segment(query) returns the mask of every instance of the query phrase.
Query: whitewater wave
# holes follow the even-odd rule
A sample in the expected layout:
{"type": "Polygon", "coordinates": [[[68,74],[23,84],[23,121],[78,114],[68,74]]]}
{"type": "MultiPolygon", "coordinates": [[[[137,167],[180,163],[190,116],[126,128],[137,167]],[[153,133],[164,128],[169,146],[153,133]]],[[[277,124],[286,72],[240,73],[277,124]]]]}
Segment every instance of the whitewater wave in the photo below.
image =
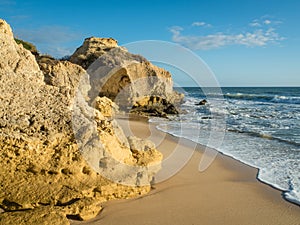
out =
{"type": "Polygon", "coordinates": [[[276,103],[281,103],[296,104],[300,104],[300,97],[290,96],[279,96],[277,95],[270,101],[276,103]]]}
{"type": "Polygon", "coordinates": [[[227,99],[231,99],[244,100],[253,101],[268,102],[277,103],[296,104],[300,104],[300,97],[294,96],[285,96],[275,95],[275,96],[270,94],[270,95],[249,94],[242,93],[227,93],[223,96],[227,99]]]}
{"type": "Polygon", "coordinates": [[[262,138],[276,141],[288,144],[293,145],[297,147],[300,147],[300,143],[290,140],[288,140],[281,138],[270,135],[272,134],[267,134],[263,132],[246,131],[230,128],[228,128],[227,131],[229,132],[245,134],[250,136],[262,138]]]}
{"type": "Polygon", "coordinates": [[[300,205],[300,190],[296,190],[294,187],[294,183],[293,180],[290,180],[289,183],[289,190],[284,192],[283,194],[284,198],[291,202],[296,203],[294,204],[300,205]]]}
{"type": "Polygon", "coordinates": [[[193,88],[187,88],[185,102],[182,106],[185,113],[169,120],[161,121],[157,121],[158,129],[179,137],[183,137],[196,142],[213,148],[244,163],[259,169],[258,179],[274,187],[283,191],[283,197],[289,201],[300,204],[300,164],[300,131],[299,127],[300,115],[300,88],[223,88],[223,94],[210,92],[208,96],[199,89],[193,88]],[[227,127],[224,140],[221,146],[212,146],[208,139],[211,133],[213,123],[218,120],[219,116],[225,118],[227,127]],[[207,99],[208,103],[206,106],[196,104],[203,99],[207,99]],[[198,135],[194,132],[199,129],[198,135]]]}

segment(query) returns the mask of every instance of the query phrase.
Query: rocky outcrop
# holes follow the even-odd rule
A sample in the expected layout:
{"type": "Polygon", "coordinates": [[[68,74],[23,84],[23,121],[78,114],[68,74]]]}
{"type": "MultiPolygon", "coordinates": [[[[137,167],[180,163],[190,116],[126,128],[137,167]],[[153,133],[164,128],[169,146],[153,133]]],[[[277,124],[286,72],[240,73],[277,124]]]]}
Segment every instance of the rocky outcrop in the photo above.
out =
{"type": "Polygon", "coordinates": [[[128,136],[128,143],[129,141],[130,148],[133,154],[134,158],[136,158],[138,164],[142,166],[157,165],[162,159],[162,155],[155,149],[155,145],[151,141],[138,138],[134,136],[130,136],[129,138],[128,136]]]}
{"type": "MultiPolygon", "coordinates": [[[[70,61],[78,64],[84,67],[88,66],[87,70],[90,75],[90,79],[92,88],[89,94],[93,99],[96,96],[106,96],[113,100],[123,110],[130,110],[136,103],[141,101],[146,97],[150,97],[155,96],[164,99],[168,102],[168,107],[171,103],[175,109],[177,105],[183,99],[183,95],[178,93],[173,90],[173,81],[169,72],[152,64],[143,57],[142,56],[129,53],[125,48],[117,46],[117,42],[111,39],[97,38],[93,38],[89,39],[86,39],[82,47],[78,48],[71,57],[70,61]],[[88,64],[80,59],[87,58],[91,59],[88,64]]],[[[163,111],[157,114],[150,113],[150,115],[158,116],[161,114],[177,113],[177,110],[164,110],[167,106],[159,104],[161,103],[165,104],[165,101],[159,101],[154,105],[149,106],[155,111],[154,107],[157,107],[156,111],[163,111]]],[[[138,112],[139,108],[135,108],[134,112],[138,112]]],[[[143,110],[143,114],[147,114],[147,110],[143,110]]]]}
{"type": "Polygon", "coordinates": [[[54,86],[58,88],[60,93],[66,96],[66,99],[72,100],[75,96],[75,92],[80,88],[81,93],[83,94],[86,100],[89,100],[88,96],[88,92],[90,88],[89,80],[89,76],[83,76],[87,73],[82,67],[72,63],[68,61],[63,61],[57,60],[48,56],[41,55],[36,57],[39,66],[44,75],[44,82],[49,85],[54,86]]]}
{"type": "MultiPolygon", "coordinates": [[[[0,213],[0,224],[57,224],[69,224],[67,217],[85,220],[94,217],[101,209],[100,203],[115,198],[127,198],[146,193],[150,190],[150,182],[154,173],[159,169],[161,156],[153,147],[149,153],[141,154],[136,154],[136,148],[132,149],[124,133],[112,116],[114,110],[108,109],[114,104],[106,98],[89,99],[88,92],[90,88],[88,74],[80,67],[69,62],[61,62],[53,59],[39,58],[39,65],[31,53],[15,42],[9,25],[5,21],[0,20],[0,142],[0,208],[5,211],[0,213]],[[95,109],[87,103],[87,99],[94,103],[95,109]]],[[[141,142],[140,151],[146,149],[141,142]]],[[[148,146],[148,142],[143,143],[148,146]]]]}
{"type": "Polygon", "coordinates": [[[117,41],[112,38],[103,38],[91,37],[85,39],[83,45],[76,49],[76,50],[69,60],[73,63],[80,65],[85,69],[86,69],[96,60],[102,55],[109,51],[109,50],[118,46],[117,41]]]}
{"type": "MultiPolygon", "coordinates": [[[[20,77],[20,79],[28,79],[28,81],[32,81],[36,84],[41,84],[43,80],[43,75],[39,69],[34,57],[29,51],[23,48],[22,44],[17,44],[13,38],[12,31],[9,26],[4,20],[0,20],[0,36],[1,40],[0,45],[1,59],[0,61],[1,77],[4,76],[3,73],[8,74],[18,74],[20,77]]],[[[9,88],[11,87],[6,87],[9,88]]]]}
{"type": "Polygon", "coordinates": [[[208,103],[207,100],[204,99],[202,100],[198,103],[194,104],[197,105],[206,105],[208,103]]]}
{"type": "Polygon", "coordinates": [[[147,115],[161,117],[167,117],[168,114],[177,114],[179,113],[177,109],[174,105],[164,98],[157,96],[147,96],[135,102],[133,106],[132,107],[131,112],[133,112],[142,115],[147,115]]]}
{"type": "Polygon", "coordinates": [[[106,97],[96,97],[92,105],[93,105],[93,107],[101,112],[103,116],[110,118],[113,118],[118,111],[118,106],[108,98],[106,97]]]}
{"type": "Polygon", "coordinates": [[[15,38],[16,43],[18,44],[22,44],[24,48],[30,51],[33,55],[38,56],[39,54],[36,48],[37,47],[32,44],[28,42],[26,42],[22,40],[15,38]]]}

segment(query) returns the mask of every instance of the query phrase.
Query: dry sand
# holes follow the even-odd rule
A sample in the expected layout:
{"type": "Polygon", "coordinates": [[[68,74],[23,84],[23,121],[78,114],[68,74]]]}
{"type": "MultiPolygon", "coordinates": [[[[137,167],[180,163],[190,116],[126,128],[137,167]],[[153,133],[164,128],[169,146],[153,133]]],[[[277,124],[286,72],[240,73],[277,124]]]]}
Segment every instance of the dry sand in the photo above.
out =
{"type": "MultiPolygon", "coordinates": [[[[154,185],[154,189],[147,195],[136,199],[112,201],[105,204],[101,213],[94,219],[82,222],[72,221],[73,225],[147,225],[240,225],[300,225],[300,207],[284,200],[281,195],[281,192],[256,180],[257,170],[221,154],[218,155],[209,168],[202,172],[198,170],[199,162],[203,154],[204,147],[198,145],[190,161],[176,175],[165,181],[154,185]]],[[[153,125],[150,125],[144,121],[130,118],[129,122],[126,118],[120,118],[119,121],[126,132],[143,138],[149,137],[153,140],[161,140],[158,149],[167,157],[177,145],[182,151],[193,151],[194,143],[185,139],[182,143],[178,144],[179,139],[166,134],[155,129],[153,125]]]]}

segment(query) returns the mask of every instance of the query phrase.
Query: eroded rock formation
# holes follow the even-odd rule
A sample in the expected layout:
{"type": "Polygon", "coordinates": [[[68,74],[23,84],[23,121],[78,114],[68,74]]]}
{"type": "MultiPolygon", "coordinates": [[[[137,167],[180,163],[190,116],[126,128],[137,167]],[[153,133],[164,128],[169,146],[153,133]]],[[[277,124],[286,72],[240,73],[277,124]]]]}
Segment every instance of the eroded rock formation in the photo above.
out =
{"type": "Polygon", "coordinates": [[[109,50],[118,46],[117,41],[112,38],[103,38],[91,37],[85,39],[83,45],[76,49],[76,50],[72,56],[70,57],[70,61],[76,64],[80,65],[85,69],[86,69],[96,60],[102,55],[109,51],[109,50]]]}
{"type": "MultiPolygon", "coordinates": [[[[129,110],[138,102],[142,101],[146,97],[151,97],[155,96],[168,102],[168,106],[172,104],[175,109],[178,103],[182,101],[183,95],[178,93],[173,90],[173,81],[169,72],[152,64],[142,56],[130,53],[123,47],[117,46],[117,42],[112,39],[98,38],[90,38],[85,40],[81,47],[77,49],[71,57],[70,61],[78,64],[86,68],[89,74],[92,88],[89,94],[93,99],[96,96],[107,96],[119,105],[122,110],[129,110]],[[83,59],[90,58],[88,63],[83,59]]],[[[166,107],[165,102],[161,100],[155,104],[147,105],[154,111],[159,112],[154,114],[148,114],[158,116],[169,114],[176,114],[179,110],[169,110],[169,107],[166,107]]],[[[139,108],[135,107],[134,112],[138,112],[139,108]]],[[[143,114],[147,114],[147,110],[143,110],[143,114]]]]}
{"type": "Polygon", "coordinates": [[[0,213],[0,224],[34,225],[39,224],[69,224],[67,217],[85,220],[94,217],[101,209],[100,203],[115,198],[127,198],[146,193],[151,189],[149,185],[153,175],[159,168],[162,156],[153,146],[148,150],[149,143],[141,141],[140,149],[133,148],[117,123],[112,117],[112,102],[105,98],[90,99],[89,93],[89,76],[81,67],[68,62],[63,62],[48,58],[39,58],[39,65],[31,53],[15,42],[11,29],[5,21],[0,20],[0,142],[0,208],[5,211],[0,213]],[[94,102],[95,108],[89,106],[87,100],[94,102]],[[124,173],[117,173],[121,169],[124,173]]]}
{"type": "Polygon", "coordinates": [[[162,117],[167,117],[168,114],[177,114],[179,113],[176,107],[169,101],[164,98],[157,96],[146,96],[135,102],[132,108],[131,112],[134,112],[141,115],[146,115],[162,117]]]}

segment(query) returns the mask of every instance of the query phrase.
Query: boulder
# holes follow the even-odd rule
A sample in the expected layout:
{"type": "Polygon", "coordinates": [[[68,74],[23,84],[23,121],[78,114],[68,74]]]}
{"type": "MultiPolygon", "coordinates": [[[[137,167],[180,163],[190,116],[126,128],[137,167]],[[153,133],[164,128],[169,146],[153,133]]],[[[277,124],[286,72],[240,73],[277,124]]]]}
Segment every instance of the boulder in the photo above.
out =
{"type": "Polygon", "coordinates": [[[35,57],[21,45],[15,42],[11,28],[4,20],[0,20],[0,140],[0,208],[4,210],[0,215],[0,224],[70,224],[66,218],[89,219],[95,216],[101,209],[101,203],[114,198],[127,198],[146,193],[150,190],[150,183],[155,170],[147,166],[153,163],[160,164],[156,158],[151,159],[146,155],[134,155],[127,139],[117,122],[109,117],[113,112],[109,108],[111,103],[105,99],[97,99],[97,107],[93,108],[88,103],[89,81],[89,76],[83,68],[70,62],[63,62],[48,58],[39,58],[37,63],[35,57]],[[140,157],[147,157],[146,166],[139,166],[140,157]]]}
{"type": "Polygon", "coordinates": [[[144,140],[136,137],[134,136],[130,136],[129,135],[128,140],[130,147],[131,151],[148,151],[156,148],[154,143],[148,140],[144,140]]]}
{"type": "Polygon", "coordinates": [[[194,104],[197,105],[206,105],[208,103],[207,100],[204,99],[199,102],[200,103],[194,104]]]}
{"type": "Polygon", "coordinates": [[[93,107],[101,112],[103,116],[111,118],[115,116],[115,115],[118,111],[118,106],[108,98],[106,97],[96,97],[93,102],[93,107]]]}
{"type": "Polygon", "coordinates": [[[177,114],[179,113],[177,109],[174,105],[164,98],[157,96],[147,96],[134,103],[134,104],[131,111],[132,112],[142,115],[150,116],[167,117],[168,114],[177,114]]]}
{"type": "Polygon", "coordinates": [[[154,143],[148,140],[141,139],[134,136],[129,136],[128,139],[129,145],[134,157],[139,165],[146,166],[156,166],[156,170],[152,172],[157,173],[160,168],[160,161],[161,161],[163,157],[161,153],[156,150],[156,147],[154,143]]]}

